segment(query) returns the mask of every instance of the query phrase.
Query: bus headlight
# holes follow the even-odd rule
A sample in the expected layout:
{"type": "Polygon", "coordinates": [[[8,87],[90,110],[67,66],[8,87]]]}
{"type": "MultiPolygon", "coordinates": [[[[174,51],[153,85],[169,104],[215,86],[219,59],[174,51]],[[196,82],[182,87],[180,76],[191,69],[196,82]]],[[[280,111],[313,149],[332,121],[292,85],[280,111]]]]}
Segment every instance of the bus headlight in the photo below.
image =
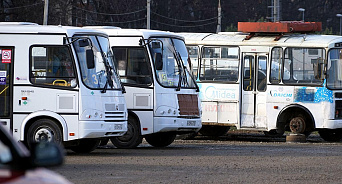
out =
{"type": "Polygon", "coordinates": [[[164,107],[160,107],[155,111],[157,115],[162,116],[175,116],[179,114],[179,111],[175,108],[163,106],[164,107]]]}

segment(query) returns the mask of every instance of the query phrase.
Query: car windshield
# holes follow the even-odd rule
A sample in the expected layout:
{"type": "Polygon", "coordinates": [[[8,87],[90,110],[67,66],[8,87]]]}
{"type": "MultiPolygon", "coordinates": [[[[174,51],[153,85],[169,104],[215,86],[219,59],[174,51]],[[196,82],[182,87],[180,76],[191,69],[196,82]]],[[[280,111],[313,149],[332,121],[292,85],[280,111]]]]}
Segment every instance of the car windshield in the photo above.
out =
{"type": "Polygon", "coordinates": [[[109,46],[109,42],[106,37],[98,36],[87,36],[81,35],[83,36],[75,36],[76,40],[73,44],[74,46],[79,60],[82,78],[83,83],[88,87],[92,89],[120,89],[121,85],[118,77],[116,73],[114,68],[113,55],[111,50],[109,46]],[[89,64],[91,60],[88,55],[89,52],[92,52],[94,56],[94,64],[89,64]]]}
{"type": "Polygon", "coordinates": [[[149,47],[151,51],[152,57],[154,60],[155,70],[159,83],[166,87],[189,88],[196,88],[196,85],[190,73],[190,60],[184,41],[180,39],[174,38],[150,38],[149,43],[149,47]],[[161,56],[157,59],[158,54],[161,56]]]}

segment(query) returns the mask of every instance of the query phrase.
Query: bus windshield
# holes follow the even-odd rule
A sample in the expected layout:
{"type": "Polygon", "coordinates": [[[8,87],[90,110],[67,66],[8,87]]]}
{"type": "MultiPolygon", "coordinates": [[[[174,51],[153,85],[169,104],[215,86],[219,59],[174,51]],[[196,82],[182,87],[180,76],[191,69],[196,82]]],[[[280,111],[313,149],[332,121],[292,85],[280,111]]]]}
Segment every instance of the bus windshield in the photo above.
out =
{"type": "Polygon", "coordinates": [[[327,75],[327,87],[331,89],[342,89],[342,49],[331,49],[328,54],[328,58],[327,75]]]}
{"type": "Polygon", "coordinates": [[[190,72],[190,60],[184,41],[174,38],[151,38],[149,42],[149,46],[151,50],[152,57],[154,61],[155,66],[155,70],[157,77],[156,77],[160,84],[166,87],[189,88],[196,88],[196,84],[190,72]],[[157,57],[159,54],[159,60],[157,57]]]}
{"type": "Polygon", "coordinates": [[[75,38],[79,37],[78,40],[80,41],[75,41],[73,44],[77,53],[80,65],[82,78],[83,83],[88,87],[92,89],[120,89],[121,85],[118,77],[116,73],[114,68],[113,55],[111,50],[109,46],[109,42],[107,38],[99,36],[76,36],[75,38]],[[94,61],[93,66],[89,66],[88,62],[89,58],[87,56],[87,52],[92,51],[94,56],[94,61]],[[85,44],[80,42],[87,42],[85,44]]]}

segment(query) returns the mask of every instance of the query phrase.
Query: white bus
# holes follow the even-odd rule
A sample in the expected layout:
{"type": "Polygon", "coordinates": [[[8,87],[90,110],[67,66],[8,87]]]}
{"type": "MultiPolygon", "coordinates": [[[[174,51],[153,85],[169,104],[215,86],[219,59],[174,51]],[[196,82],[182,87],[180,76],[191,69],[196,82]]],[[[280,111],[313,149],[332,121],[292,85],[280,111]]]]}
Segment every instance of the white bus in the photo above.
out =
{"type": "Polygon", "coordinates": [[[197,132],[201,127],[201,119],[200,104],[198,94],[198,87],[190,74],[188,64],[189,59],[183,38],[172,33],[159,31],[147,30],[122,29],[109,27],[96,28],[107,33],[115,56],[115,61],[118,73],[127,93],[125,95],[128,111],[128,131],[124,136],[111,138],[112,143],[119,148],[133,148],[137,146],[141,143],[143,137],[151,145],[157,147],[162,147],[170,145],[174,140],[177,134],[183,134],[193,132],[197,132]]]}
{"type": "Polygon", "coordinates": [[[268,33],[254,33],[250,34],[239,32],[223,32],[218,34],[204,33],[185,33],[179,34],[185,37],[185,41],[192,60],[194,71],[201,92],[200,96],[203,111],[202,120],[203,127],[200,133],[212,135],[221,135],[227,133],[230,126],[235,126],[240,129],[264,131],[268,135],[283,135],[284,131],[290,130],[295,133],[309,135],[312,131],[317,130],[322,138],[327,141],[340,141],[342,136],[342,36],[303,34],[284,34],[276,35],[268,33]]]}
{"type": "Polygon", "coordinates": [[[124,135],[127,130],[127,109],[120,82],[114,68],[112,52],[109,46],[108,36],[103,32],[72,27],[56,26],[43,26],[32,23],[0,23],[0,52],[1,56],[0,69],[0,122],[11,131],[16,139],[24,142],[29,146],[31,142],[52,141],[71,149],[76,152],[89,152],[96,148],[99,143],[100,138],[124,135]]]}

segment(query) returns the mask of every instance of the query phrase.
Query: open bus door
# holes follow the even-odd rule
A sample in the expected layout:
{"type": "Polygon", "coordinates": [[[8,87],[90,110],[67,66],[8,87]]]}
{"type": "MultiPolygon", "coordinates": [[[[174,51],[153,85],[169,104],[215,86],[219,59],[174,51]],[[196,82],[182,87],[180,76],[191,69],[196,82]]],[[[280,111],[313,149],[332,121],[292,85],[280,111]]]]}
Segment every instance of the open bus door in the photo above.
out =
{"type": "Polygon", "coordinates": [[[266,128],[266,101],[267,67],[267,57],[266,53],[243,53],[242,62],[242,81],[241,88],[242,86],[241,103],[241,115],[240,128],[266,128]]]}
{"type": "Polygon", "coordinates": [[[10,120],[12,115],[12,94],[11,96],[12,90],[12,78],[13,53],[13,49],[11,48],[1,48],[0,46],[0,61],[1,59],[0,66],[0,123],[9,130],[11,128],[10,124],[10,120]]]}

